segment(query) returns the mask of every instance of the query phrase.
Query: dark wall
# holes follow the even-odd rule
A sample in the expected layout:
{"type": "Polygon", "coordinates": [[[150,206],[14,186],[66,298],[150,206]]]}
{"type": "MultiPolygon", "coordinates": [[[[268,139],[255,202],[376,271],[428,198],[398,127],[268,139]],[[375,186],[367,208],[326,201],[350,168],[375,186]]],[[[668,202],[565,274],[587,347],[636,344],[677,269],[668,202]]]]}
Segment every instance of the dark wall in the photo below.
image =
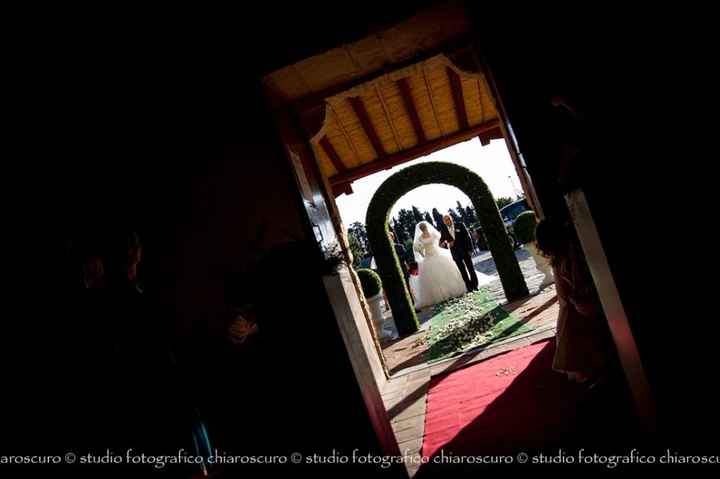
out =
{"type": "MultiPolygon", "coordinates": [[[[361,36],[410,12],[399,6],[391,11],[385,6],[354,11],[353,22],[328,22],[325,6],[267,5],[261,13],[248,8],[210,26],[198,13],[188,22],[171,12],[132,12],[132,23],[116,12],[81,27],[57,17],[35,20],[38,43],[24,62],[33,67],[24,115],[41,124],[24,148],[45,215],[26,214],[26,223],[40,223],[42,248],[65,255],[72,239],[100,230],[138,228],[147,247],[142,272],[147,294],[160,311],[151,324],[177,353],[182,390],[207,419],[218,442],[226,448],[292,448],[299,442],[312,448],[374,447],[373,433],[321,284],[309,229],[304,223],[297,194],[264,110],[256,79],[264,72],[361,36]],[[227,278],[247,271],[256,264],[262,342],[242,353],[221,347],[227,278]],[[287,239],[300,240],[263,256],[253,247],[287,239]],[[268,240],[254,241],[263,224],[269,226],[268,240]]],[[[683,440],[716,424],[716,328],[712,310],[715,282],[712,276],[713,236],[705,226],[710,208],[688,208],[694,204],[714,205],[712,179],[705,167],[716,135],[704,136],[699,114],[711,97],[697,93],[701,83],[696,67],[705,60],[703,38],[671,36],[649,17],[608,9],[605,14],[570,12],[493,12],[485,5],[472,7],[482,43],[543,203],[553,212],[563,213],[562,188],[556,183],[557,146],[549,97],[559,92],[575,97],[593,131],[586,174],[582,178],[661,412],[661,420],[683,440]],[[700,265],[706,273],[695,274],[691,265],[700,265]]],[[[5,434],[17,450],[67,444],[79,424],[95,420],[77,402],[103,378],[112,378],[92,358],[108,345],[79,326],[72,295],[76,280],[60,260],[14,280],[24,289],[23,309],[3,322],[9,347],[3,349],[7,385],[5,434]],[[28,333],[28,342],[16,342],[15,327],[28,333]]],[[[666,20],[703,30],[702,25],[675,10],[666,20]]],[[[103,409],[106,404],[92,396],[83,402],[103,409]]]]}
{"type": "MultiPolygon", "coordinates": [[[[715,205],[704,157],[714,148],[700,132],[706,96],[695,97],[701,90],[702,40],[696,37],[701,28],[683,40],[665,34],[658,24],[642,15],[608,9],[604,12],[556,11],[535,11],[524,21],[518,21],[510,34],[503,22],[480,29],[478,40],[496,81],[540,197],[549,215],[565,216],[562,194],[579,186],[585,190],[658,406],[660,426],[668,443],[688,445],[701,440],[701,430],[711,430],[717,422],[716,395],[712,380],[717,362],[711,353],[717,328],[703,302],[713,294],[711,256],[699,228],[707,211],[688,206],[694,204],[715,205]],[[571,180],[562,182],[560,172],[561,145],[569,139],[581,139],[581,153],[571,180]],[[578,118],[572,119],[550,104],[554,95],[564,95],[577,108],[578,118]],[[678,118],[695,118],[691,124],[678,118]]],[[[654,11],[654,15],[688,26],[697,21],[699,13],[654,11]]],[[[488,15],[478,8],[473,14],[479,22],[488,15]]],[[[498,13],[496,18],[507,18],[507,12],[498,13]]]]}
{"type": "MultiPolygon", "coordinates": [[[[94,237],[138,231],[144,246],[141,275],[148,314],[136,323],[110,322],[121,305],[111,299],[87,316],[86,299],[78,294],[75,257],[65,257],[67,269],[52,275],[52,304],[59,305],[47,339],[33,345],[33,361],[16,366],[45,374],[28,389],[21,389],[15,405],[23,406],[7,430],[26,433],[27,441],[16,441],[16,448],[35,446],[66,447],[74,443],[102,448],[90,435],[107,423],[107,416],[131,417],[133,410],[173,414],[192,408],[207,422],[212,444],[228,454],[273,453],[331,454],[332,450],[381,454],[320,276],[326,273],[272,119],[265,107],[259,79],[267,64],[253,64],[254,55],[246,56],[242,64],[225,49],[222,53],[203,43],[186,51],[184,42],[156,49],[144,42],[119,44],[112,47],[86,44],[64,59],[63,96],[53,97],[59,130],[52,149],[63,162],[50,168],[57,181],[47,197],[54,198],[55,221],[45,240],[64,254],[94,237]],[[259,334],[243,348],[231,348],[225,337],[231,305],[246,301],[256,303],[259,334]],[[141,339],[148,357],[173,352],[174,366],[136,360],[132,367],[117,363],[110,352],[118,335],[141,339]],[[30,396],[46,398],[40,410],[21,403],[30,396]],[[111,393],[119,389],[135,398],[132,407],[111,393]],[[88,65],[93,65],[93,76],[85,77],[88,65]],[[147,381],[134,380],[140,370],[147,381]],[[162,394],[161,406],[151,397],[162,394]]],[[[187,445],[168,431],[161,446],[187,445]]],[[[267,57],[275,61],[282,49],[268,46],[267,57]]],[[[237,38],[236,48],[246,47],[245,38],[237,38]]]]}

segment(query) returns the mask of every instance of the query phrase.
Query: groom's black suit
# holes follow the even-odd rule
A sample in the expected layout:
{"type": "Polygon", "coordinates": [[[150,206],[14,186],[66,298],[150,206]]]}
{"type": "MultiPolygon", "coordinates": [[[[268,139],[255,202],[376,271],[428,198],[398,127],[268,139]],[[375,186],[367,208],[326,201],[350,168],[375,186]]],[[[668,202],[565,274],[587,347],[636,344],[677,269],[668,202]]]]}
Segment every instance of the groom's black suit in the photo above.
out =
{"type": "Polygon", "coordinates": [[[478,280],[471,257],[471,252],[473,248],[471,238],[466,226],[462,223],[453,223],[454,239],[449,230],[450,226],[443,224],[441,236],[441,241],[452,242],[453,244],[450,248],[452,256],[457,266],[466,285],[468,291],[476,290],[478,286],[478,280]]]}

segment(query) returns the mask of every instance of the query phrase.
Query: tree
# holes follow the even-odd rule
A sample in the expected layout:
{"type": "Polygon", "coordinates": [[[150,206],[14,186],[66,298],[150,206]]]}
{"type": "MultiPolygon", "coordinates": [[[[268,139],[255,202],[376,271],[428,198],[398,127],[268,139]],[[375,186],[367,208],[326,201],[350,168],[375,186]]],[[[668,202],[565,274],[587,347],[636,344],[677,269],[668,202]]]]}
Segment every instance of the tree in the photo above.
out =
{"type": "Polygon", "coordinates": [[[467,214],[467,212],[466,208],[462,206],[459,200],[457,202],[457,210],[456,210],[458,214],[466,225],[470,225],[473,221],[471,216],[467,214]]]}
{"type": "Polygon", "coordinates": [[[424,219],[422,214],[417,207],[413,205],[412,207],[412,211],[413,217],[416,223],[416,224],[420,222],[424,219]]]}
{"type": "Polygon", "coordinates": [[[415,227],[418,221],[416,221],[415,217],[412,211],[405,209],[401,209],[398,213],[398,219],[401,226],[405,233],[404,237],[412,239],[414,236],[415,227]]]}
{"type": "Polygon", "coordinates": [[[469,219],[469,224],[473,224],[478,222],[478,219],[474,209],[473,209],[471,205],[466,207],[465,211],[466,211],[467,218],[469,219]]]}
{"type": "Polygon", "coordinates": [[[424,220],[432,225],[433,224],[433,220],[428,212],[425,212],[424,219],[424,220]]]}
{"type": "Polygon", "coordinates": [[[432,217],[434,218],[435,222],[435,226],[439,232],[443,233],[444,230],[445,232],[446,227],[443,221],[443,215],[435,208],[433,208],[432,213],[432,217]]]}
{"type": "Polygon", "coordinates": [[[408,239],[412,240],[414,237],[414,231],[416,223],[412,210],[402,209],[398,212],[397,216],[392,218],[392,225],[391,229],[394,233],[398,242],[404,244],[408,239]]]}
{"type": "Polygon", "coordinates": [[[358,239],[353,232],[349,232],[348,235],[349,246],[353,256],[353,267],[358,268],[362,259],[365,257],[365,253],[358,239]]]}
{"type": "Polygon", "coordinates": [[[390,227],[391,232],[395,235],[397,242],[403,243],[407,240],[407,236],[405,230],[401,226],[396,218],[393,218],[391,222],[390,227]]]}
{"type": "Polygon", "coordinates": [[[366,228],[364,224],[360,222],[355,222],[348,227],[348,232],[354,235],[360,246],[364,256],[369,250],[369,245],[366,228]]]}
{"type": "Polygon", "coordinates": [[[509,204],[513,203],[514,201],[512,198],[508,197],[498,197],[500,198],[496,198],[496,203],[498,207],[498,209],[500,209],[509,204]]]}

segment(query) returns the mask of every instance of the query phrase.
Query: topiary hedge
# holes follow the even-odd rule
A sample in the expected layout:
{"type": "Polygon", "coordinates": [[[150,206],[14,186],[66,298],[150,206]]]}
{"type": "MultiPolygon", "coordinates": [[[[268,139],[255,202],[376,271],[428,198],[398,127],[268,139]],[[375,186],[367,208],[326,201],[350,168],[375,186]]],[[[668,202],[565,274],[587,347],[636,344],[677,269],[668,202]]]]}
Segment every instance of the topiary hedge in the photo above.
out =
{"type": "Polygon", "coordinates": [[[520,244],[527,244],[533,242],[535,239],[535,229],[537,224],[537,220],[534,211],[530,210],[522,213],[516,218],[513,224],[513,230],[515,237],[520,244]]]}
{"type": "Polygon", "coordinates": [[[403,335],[411,334],[420,328],[402,273],[395,250],[389,239],[388,217],[392,208],[399,198],[414,189],[423,185],[440,183],[457,187],[471,199],[496,265],[506,297],[511,301],[529,295],[528,290],[520,268],[512,248],[507,241],[507,234],[494,199],[483,179],[470,170],[455,164],[440,162],[428,162],[406,168],[389,177],[378,189],[370,202],[366,216],[366,227],[369,241],[386,294],[388,298],[399,333],[403,335]]]}
{"type": "Polygon", "coordinates": [[[370,298],[379,294],[382,288],[382,284],[380,276],[370,269],[358,269],[356,272],[360,281],[363,292],[366,298],[370,298]]]}

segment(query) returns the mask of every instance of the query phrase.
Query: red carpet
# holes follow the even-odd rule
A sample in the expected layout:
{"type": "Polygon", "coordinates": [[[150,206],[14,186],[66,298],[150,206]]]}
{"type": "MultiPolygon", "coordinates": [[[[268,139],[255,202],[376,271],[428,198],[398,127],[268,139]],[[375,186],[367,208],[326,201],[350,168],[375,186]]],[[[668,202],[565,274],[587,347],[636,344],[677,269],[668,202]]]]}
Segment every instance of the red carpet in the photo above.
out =
{"type": "Polygon", "coordinates": [[[577,397],[572,387],[562,375],[551,370],[554,347],[554,339],[510,352],[477,364],[431,380],[427,401],[423,455],[430,457],[439,453],[459,455],[482,455],[494,453],[514,452],[547,445],[564,437],[573,422],[577,397]]]}

